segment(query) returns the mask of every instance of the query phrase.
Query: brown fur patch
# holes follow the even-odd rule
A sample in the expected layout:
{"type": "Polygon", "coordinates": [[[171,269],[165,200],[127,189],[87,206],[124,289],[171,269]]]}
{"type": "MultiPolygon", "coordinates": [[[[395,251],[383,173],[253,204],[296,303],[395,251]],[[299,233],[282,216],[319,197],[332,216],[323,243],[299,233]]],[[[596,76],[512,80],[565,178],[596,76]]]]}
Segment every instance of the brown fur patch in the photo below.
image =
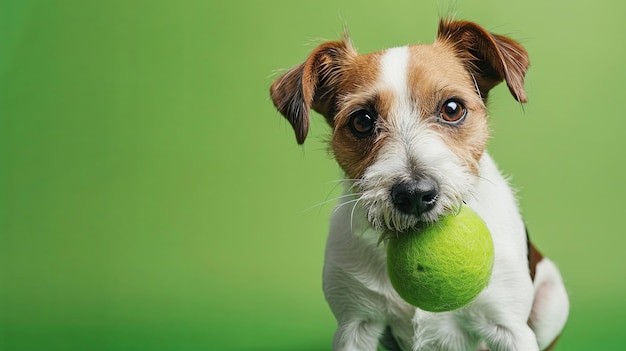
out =
{"type": "Polygon", "coordinates": [[[411,58],[408,69],[409,73],[408,81],[412,96],[419,107],[420,117],[437,117],[444,102],[450,99],[456,99],[462,102],[467,111],[467,115],[463,122],[456,125],[449,125],[433,118],[432,127],[436,129],[450,149],[456,154],[473,173],[478,174],[478,163],[484,151],[488,137],[487,115],[485,107],[476,89],[473,81],[463,61],[455,55],[455,50],[449,46],[437,43],[430,45],[410,46],[411,58]]]}
{"type": "Polygon", "coordinates": [[[344,67],[343,74],[344,78],[339,87],[336,102],[336,113],[333,118],[333,133],[330,145],[331,152],[348,177],[355,180],[360,177],[368,166],[372,163],[379,148],[382,144],[380,138],[373,137],[359,138],[353,135],[349,125],[351,115],[358,110],[365,109],[376,115],[380,115],[379,111],[383,110],[378,92],[373,88],[378,80],[381,51],[358,56],[348,65],[344,67]]]}
{"type": "Polygon", "coordinates": [[[303,143],[308,133],[310,109],[314,109],[326,117],[328,122],[332,125],[332,119],[334,99],[337,93],[337,88],[344,80],[342,73],[343,66],[351,61],[357,54],[346,34],[343,41],[328,42],[320,45],[311,53],[305,62],[289,70],[272,84],[270,88],[270,94],[275,106],[288,120],[292,126],[299,144],[303,143]]]}
{"type": "Polygon", "coordinates": [[[473,73],[484,98],[486,98],[490,89],[504,80],[515,99],[522,103],[528,102],[524,88],[524,78],[529,65],[528,54],[522,45],[507,37],[491,33],[475,23],[467,21],[455,21],[448,19],[442,19],[439,24],[437,42],[446,42],[452,45],[457,51],[457,55],[463,58],[469,70],[473,73]]]}
{"type": "Polygon", "coordinates": [[[531,279],[534,281],[536,271],[536,267],[539,262],[543,259],[543,255],[537,250],[533,244],[529,241],[528,244],[528,249],[529,267],[531,279]]]}

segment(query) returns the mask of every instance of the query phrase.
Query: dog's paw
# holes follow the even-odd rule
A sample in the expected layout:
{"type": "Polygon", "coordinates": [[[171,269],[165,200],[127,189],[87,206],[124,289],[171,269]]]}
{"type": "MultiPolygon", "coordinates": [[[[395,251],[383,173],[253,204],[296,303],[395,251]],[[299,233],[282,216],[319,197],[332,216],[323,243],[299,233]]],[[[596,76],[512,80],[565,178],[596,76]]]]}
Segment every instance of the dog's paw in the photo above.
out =
{"type": "Polygon", "coordinates": [[[445,312],[443,313],[421,313],[413,320],[416,327],[416,332],[414,340],[413,351],[476,351],[477,341],[472,335],[462,328],[457,319],[452,312],[445,312]]]}

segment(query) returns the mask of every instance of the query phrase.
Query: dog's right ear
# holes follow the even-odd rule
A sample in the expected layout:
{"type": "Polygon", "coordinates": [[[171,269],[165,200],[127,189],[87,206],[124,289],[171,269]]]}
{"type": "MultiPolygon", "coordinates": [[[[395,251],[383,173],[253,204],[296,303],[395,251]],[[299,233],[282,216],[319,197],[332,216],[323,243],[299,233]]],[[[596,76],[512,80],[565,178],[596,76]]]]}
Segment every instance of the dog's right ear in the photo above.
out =
{"type": "Polygon", "coordinates": [[[323,115],[331,126],[333,125],[334,96],[342,75],[342,65],[346,64],[349,59],[357,55],[353,48],[347,35],[345,35],[343,41],[327,42],[317,47],[309,56],[305,62],[291,69],[273,83],[270,89],[271,97],[277,109],[290,123],[294,130],[298,144],[303,144],[308,133],[309,119],[311,108],[323,115]]]}
{"type": "Polygon", "coordinates": [[[465,59],[484,98],[486,98],[489,90],[504,80],[514,98],[521,103],[528,102],[524,88],[524,78],[529,65],[529,60],[527,52],[521,44],[507,37],[491,33],[475,23],[464,21],[455,21],[447,19],[442,19],[439,24],[438,40],[449,42],[458,50],[459,55],[465,59]]]}

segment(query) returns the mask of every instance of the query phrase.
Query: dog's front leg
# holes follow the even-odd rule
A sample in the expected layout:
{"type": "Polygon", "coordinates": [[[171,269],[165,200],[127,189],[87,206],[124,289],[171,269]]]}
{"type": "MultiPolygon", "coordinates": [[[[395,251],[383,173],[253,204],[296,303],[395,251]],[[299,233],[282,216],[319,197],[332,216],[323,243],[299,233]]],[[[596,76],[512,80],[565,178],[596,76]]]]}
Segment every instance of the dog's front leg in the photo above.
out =
{"type": "MultiPolygon", "coordinates": [[[[528,324],[529,317],[534,295],[534,290],[530,276],[523,265],[517,263],[522,260],[501,260],[495,269],[490,284],[467,309],[457,312],[466,320],[465,327],[474,334],[480,336],[490,351],[539,351],[537,337],[528,324]]],[[[507,257],[514,257],[513,252],[507,257]]]]}
{"type": "Polygon", "coordinates": [[[413,321],[415,328],[415,336],[412,351],[475,351],[479,340],[474,335],[463,328],[462,321],[455,312],[446,312],[434,313],[422,311],[418,311],[415,315],[413,321]]]}
{"type": "Polygon", "coordinates": [[[379,234],[369,230],[369,226],[359,208],[339,205],[333,214],[326,250],[323,274],[323,288],[325,297],[337,321],[338,327],[334,336],[333,351],[375,351],[387,326],[389,306],[385,293],[392,291],[386,273],[385,265],[386,261],[384,247],[377,244],[379,234]]]}
{"type": "Polygon", "coordinates": [[[490,351],[539,351],[539,348],[535,334],[528,325],[524,323],[519,323],[521,324],[505,327],[498,325],[494,325],[490,326],[490,330],[483,330],[486,336],[484,340],[490,351]]]}
{"type": "MultiPolygon", "coordinates": [[[[373,291],[367,289],[357,278],[355,274],[347,273],[343,267],[336,265],[335,260],[330,259],[333,255],[327,255],[324,271],[324,293],[338,324],[333,341],[333,351],[375,351],[386,326],[381,297],[373,291]]],[[[338,246],[331,246],[332,249],[338,246]]],[[[344,255],[339,258],[347,257],[344,255]]]]}

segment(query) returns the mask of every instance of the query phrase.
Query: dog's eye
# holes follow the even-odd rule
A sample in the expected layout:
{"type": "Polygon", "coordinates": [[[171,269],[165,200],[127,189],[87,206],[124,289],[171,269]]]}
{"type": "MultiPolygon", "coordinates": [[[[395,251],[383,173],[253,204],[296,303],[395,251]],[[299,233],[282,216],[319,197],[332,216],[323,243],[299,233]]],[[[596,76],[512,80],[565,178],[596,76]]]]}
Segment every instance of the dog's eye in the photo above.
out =
{"type": "Polygon", "coordinates": [[[463,104],[459,101],[455,99],[452,99],[445,101],[440,110],[440,116],[442,120],[448,123],[454,124],[458,123],[464,119],[467,113],[467,111],[463,104]]]}
{"type": "Polygon", "coordinates": [[[374,131],[376,119],[375,115],[366,110],[359,110],[351,114],[349,124],[351,132],[357,137],[362,138],[371,135],[374,131]]]}

